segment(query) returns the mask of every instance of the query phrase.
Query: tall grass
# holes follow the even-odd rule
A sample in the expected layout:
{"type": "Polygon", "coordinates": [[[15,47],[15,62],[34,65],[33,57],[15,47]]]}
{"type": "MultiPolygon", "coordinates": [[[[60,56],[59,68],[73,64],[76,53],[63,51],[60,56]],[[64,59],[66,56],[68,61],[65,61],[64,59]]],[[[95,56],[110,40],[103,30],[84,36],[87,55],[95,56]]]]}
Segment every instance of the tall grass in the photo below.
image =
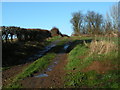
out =
{"type": "Polygon", "coordinates": [[[117,46],[114,42],[110,42],[103,40],[101,41],[92,41],[90,45],[90,51],[91,53],[89,54],[104,54],[102,53],[106,54],[112,51],[118,51],[118,44],[117,46]]]}

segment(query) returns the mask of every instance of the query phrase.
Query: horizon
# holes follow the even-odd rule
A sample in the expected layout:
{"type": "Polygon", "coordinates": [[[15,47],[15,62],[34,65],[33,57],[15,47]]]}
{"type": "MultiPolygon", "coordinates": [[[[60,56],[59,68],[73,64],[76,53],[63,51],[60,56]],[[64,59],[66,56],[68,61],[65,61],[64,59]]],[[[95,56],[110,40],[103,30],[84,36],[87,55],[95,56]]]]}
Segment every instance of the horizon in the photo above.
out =
{"type": "Polygon", "coordinates": [[[50,30],[54,27],[57,27],[60,31],[62,34],[66,34],[70,36],[71,35],[73,31],[72,28],[72,23],[71,25],[70,20],[72,17],[72,13],[79,11],[82,11],[83,14],[86,14],[87,11],[94,11],[99,13],[103,15],[104,19],[107,11],[108,13],[110,8],[110,7],[116,3],[114,2],[73,2],[75,3],[67,2],[32,2],[3,2],[2,5],[2,22],[2,26],[14,26],[23,28],[34,29],[43,29],[50,30]]]}

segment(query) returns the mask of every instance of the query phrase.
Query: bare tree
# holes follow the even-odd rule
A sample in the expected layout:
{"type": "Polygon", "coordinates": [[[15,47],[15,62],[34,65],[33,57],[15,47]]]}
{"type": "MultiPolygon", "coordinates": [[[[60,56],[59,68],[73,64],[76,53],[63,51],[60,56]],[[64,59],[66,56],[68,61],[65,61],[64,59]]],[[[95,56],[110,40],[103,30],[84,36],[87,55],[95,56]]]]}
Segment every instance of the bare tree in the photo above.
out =
{"type": "Polygon", "coordinates": [[[101,31],[101,25],[103,22],[103,16],[101,14],[97,13],[96,12],[95,24],[96,22],[95,27],[96,31],[95,29],[96,33],[100,33],[101,31]]]}
{"type": "Polygon", "coordinates": [[[95,28],[94,22],[95,24],[95,12],[93,11],[88,11],[86,17],[86,19],[88,30],[89,33],[93,33],[93,29],[95,28]]]}
{"type": "Polygon", "coordinates": [[[110,13],[112,18],[113,24],[113,26],[114,30],[118,30],[118,4],[113,5],[110,9],[110,13]]]}
{"type": "Polygon", "coordinates": [[[87,26],[85,21],[85,17],[83,17],[83,19],[81,27],[82,30],[81,30],[83,34],[87,34],[88,33],[87,30],[87,26]]]}
{"type": "Polygon", "coordinates": [[[120,37],[120,0],[118,3],[118,25],[119,35],[120,37]]]}
{"type": "Polygon", "coordinates": [[[83,16],[81,12],[76,12],[72,14],[72,19],[69,21],[73,24],[73,28],[74,34],[80,35],[78,34],[80,34],[81,26],[83,18],[83,16]]]}
{"type": "Polygon", "coordinates": [[[106,16],[105,25],[105,29],[106,33],[111,32],[109,31],[113,30],[112,23],[109,13],[107,11],[106,16]]]}
{"type": "Polygon", "coordinates": [[[92,34],[98,34],[100,30],[101,25],[103,22],[103,16],[101,14],[97,13],[96,13],[93,11],[88,11],[86,17],[86,21],[88,29],[88,32],[92,34]]]}

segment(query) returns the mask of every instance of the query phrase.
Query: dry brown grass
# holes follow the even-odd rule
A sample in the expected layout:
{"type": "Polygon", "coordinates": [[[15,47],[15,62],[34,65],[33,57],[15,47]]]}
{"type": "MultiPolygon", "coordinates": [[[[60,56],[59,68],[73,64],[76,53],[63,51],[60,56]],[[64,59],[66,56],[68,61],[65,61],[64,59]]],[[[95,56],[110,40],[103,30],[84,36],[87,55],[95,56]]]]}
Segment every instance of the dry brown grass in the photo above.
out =
{"type": "Polygon", "coordinates": [[[112,51],[117,50],[117,46],[114,42],[110,41],[106,41],[104,40],[98,41],[94,40],[94,42],[93,40],[89,46],[90,50],[90,55],[93,54],[107,54],[107,53],[112,51]]]}

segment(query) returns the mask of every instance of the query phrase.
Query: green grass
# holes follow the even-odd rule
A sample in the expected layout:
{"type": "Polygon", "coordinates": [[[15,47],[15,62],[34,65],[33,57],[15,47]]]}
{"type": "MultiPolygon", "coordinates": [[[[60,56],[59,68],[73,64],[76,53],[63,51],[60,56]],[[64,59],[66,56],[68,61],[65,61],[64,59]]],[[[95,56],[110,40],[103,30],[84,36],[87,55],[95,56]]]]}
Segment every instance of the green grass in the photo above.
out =
{"type": "Polygon", "coordinates": [[[45,43],[45,45],[51,44],[49,43],[59,40],[61,41],[56,44],[59,45],[63,45],[67,40],[68,42],[68,38],[67,37],[55,36],[51,38],[46,40],[45,43]]]}
{"type": "Polygon", "coordinates": [[[68,69],[67,75],[65,77],[65,87],[79,87],[83,88],[81,87],[92,88],[120,88],[119,85],[120,87],[118,80],[120,77],[119,73],[118,75],[119,70],[113,70],[109,71],[104,74],[100,74],[95,71],[84,72],[80,71],[82,70],[89,65],[94,61],[101,61],[101,62],[105,60],[107,60],[113,64],[114,65],[118,65],[116,64],[120,63],[118,57],[118,51],[113,51],[106,54],[96,54],[88,55],[89,51],[89,48],[88,48],[83,45],[77,45],[68,55],[68,62],[65,68],[67,71],[68,69]],[[74,70],[76,72],[71,72],[74,70]]]}
{"type": "Polygon", "coordinates": [[[11,84],[6,87],[8,88],[18,88],[22,87],[19,85],[19,81],[26,77],[28,77],[35,73],[36,72],[41,71],[47,67],[51,61],[56,55],[55,53],[50,53],[46,55],[41,58],[39,58],[39,59],[35,61],[26,68],[24,69],[22,73],[19,74],[14,78],[12,83],[11,84]]]}
{"type": "Polygon", "coordinates": [[[120,76],[118,73],[119,71],[112,70],[105,74],[99,74],[95,71],[91,71],[84,73],[86,72],[80,72],[80,71],[75,73],[69,72],[65,78],[66,84],[65,82],[65,87],[74,87],[75,89],[75,87],[79,88],[77,87],[86,88],[84,87],[89,88],[120,88],[119,80],[120,76]]]}
{"type": "Polygon", "coordinates": [[[49,42],[52,42],[57,40],[61,38],[61,36],[55,36],[51,38],[45,41],[49,42]]]}
{"type": "Polygon", "coordinates": [[[66,67],[66,69],[71,70],[74,68],[78,67],[78,65],[82,64],[83,59],[79,59],[81,58],[78,56],[82,55],[80,56],[85,56],[86,53],[88,49],[89,48],[85,48],[87,47],[80,45],[78,45],[69,53],[68,58],[69,59],[68,63],[66,67]]]}
{"type": "Polygon", "coordinates": [[[87,40],[92,39],[93,39],[93,37],[89,37],[79,36],[71,36],[71,39],[74,40],[84,40],[89,39],[87,40]]]}
{"type": "MultiPolygon", "coordinates": [[[[57,43],[57,46],[64,45],[66,43],[64,42],[70,41],[67,37],[63,37],[59,43],[57,43]]],[[[72,41],[72,40],[71,39],[71,41],[72,41]]]]}

